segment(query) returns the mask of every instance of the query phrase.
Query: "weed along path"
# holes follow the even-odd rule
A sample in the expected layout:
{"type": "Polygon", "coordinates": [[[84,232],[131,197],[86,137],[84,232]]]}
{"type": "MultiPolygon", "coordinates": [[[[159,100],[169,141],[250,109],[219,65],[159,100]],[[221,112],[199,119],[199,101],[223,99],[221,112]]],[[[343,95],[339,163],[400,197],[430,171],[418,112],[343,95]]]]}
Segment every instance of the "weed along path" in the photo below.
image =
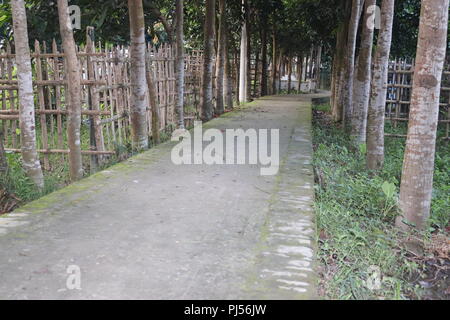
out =
{"type": "MultiPolygon", "coordinates": [[[[312,205],[314,192],[313,183],[311,129],[311,99],[320,95],[284,96],[266,97],[205,124],[203,130],[215,128],[224,133],[229,129],[255,129],[261,143],[263,129],[279,129],[279,144],[269,130],[269,151],[279,147],[280,168],[275,175],[264,175],[261,169],[277,165],[269,155],[261,152],[267,145],[259,144],[259,159],[265,164],[221,165],[209,165],[204,162],[212,160],[203,157],[202,164],[174,164],[173,148],[180,145],[175,142],[168,142],[23,207],[8,215],[0,217],[0,299],[298,299],[315,298],[314,248],[315,228],[312,205]]],[[[243,146],[236,142],[236,154],[239,159],[239,151],[245,151],[250,160],[253,147],[248,142],[243,146]]],[[[192,145],[194,158],[202,149],[192,145]]]]}

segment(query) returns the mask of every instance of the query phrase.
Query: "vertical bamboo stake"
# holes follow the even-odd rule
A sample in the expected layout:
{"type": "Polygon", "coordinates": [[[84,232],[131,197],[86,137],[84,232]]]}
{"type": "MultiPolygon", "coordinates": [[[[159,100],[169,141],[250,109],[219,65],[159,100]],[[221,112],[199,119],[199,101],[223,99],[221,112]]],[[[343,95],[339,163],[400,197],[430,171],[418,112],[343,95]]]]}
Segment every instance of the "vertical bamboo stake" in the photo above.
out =
{"type": "MultiPolygon", "coordinates": [[[[1,120],[2,122],[2,129],[4,136],[5,142],[6,144],[8,140],[7,136],[9,124],[7,120],[1,120]]],[[[6,60],[2,59],[1,61],[0,59],[0,77],[2,78],[6,78],[5,73],[6,66],[5,65],[6,60]]],[[[6,95],[7,91],[6,90],[2,90],[2,110],[6,110],[7,108],[7,104],[6,95]]],[[[4,50],[0,50],[0,54],[4,54],[4,50]]]]}
{"type": "MultiPolygon", "coordinates": [[[[11,120],[11,133],[12,147],[15,148],[17,147],[17,120],[11,120]]],[[[13,59],[9,56],[6,60],[8,80],[13,80],[13,59]]],[[[9,109],[12,110],[16,110],[15,103],[15,97],[14,90],[8,90],[8,95],[9,109]]],[[[7,45],[7,54],[10,55],[11,53],[11,47],[9,43],[7,45]]]]}
{"type": "MultiPolygon", "coordinates": [[[[40,116],[41,134],[41,138],[42,148],[45,150],[49,149],[48,140],[48,132],[46,119],[46,115],[42,112],[40,116]]],[[[39,42],[36,40],[34,44],[35,53],[37,54],[36,61],[36,77],[37,81],[43,81],[42,72],[42,64],[40,46],[39,42]]],[[[45,103],[44,90],[42,86],[38,86],[38,95],[39,111],[45,111],[45,103]]],[[[48,171],[50,168],[49,158],[46,152],[43,157],[44,159],[44,169],[48,171]]]]}
{"type": "MultiPolygon", "coordinates": [[[[96,81],[92,54],[95,53],[95,33],[94,28],[90,26],[86,28],[86,49],[87,79],[91,80],[96,81]]],[[[90,117],[90,142],[92,150],[100,151],[104,151],[102,128],[99,115],[95,115],[90,117]]],[[[95,85],[91,85],[88,90],[89,110],[100,111],[99,101],[99,97],[97,92],[95,91],[96,87],[95,85]]],[[[91,172],[95,172],[98,165],[102,165],[103,159],[101,155],[91,155],[90,161],[91,165],[91,172]]]]}
{"type": "Polygon", "coordinates": [[[152,118],[151,116],[152,122],[152,135],[154,144],[160,143],[160,126],[159,111],[159,107],[157,103],[157,95],[154,77],[154,73],[152,69],[150,58],[147,55],[147,69],[146,76],[148,88],[149,98],[151,108],[152,118]]]}
{"type": "MultiPolygon", "coordinates": [[[[58,113],[56,117],[57,121],[57,145],[59,149],[63,149],[63,129],[62,116],[60,112],[61,110],[61,85],[55,85],[55,103],[56,109],[58,113]]],[[[53,60],[54,62],[54,80],[61,81],[60,72],[60,68],[58,58],[55,57],[53,60]]],[[[52,44],[52,50],[53,54],[58,54],[58,51],[55,39],[53,39],[52,44]]],[[[62,158],[64,161],[64,156],[62,153],[62,158]]]]}

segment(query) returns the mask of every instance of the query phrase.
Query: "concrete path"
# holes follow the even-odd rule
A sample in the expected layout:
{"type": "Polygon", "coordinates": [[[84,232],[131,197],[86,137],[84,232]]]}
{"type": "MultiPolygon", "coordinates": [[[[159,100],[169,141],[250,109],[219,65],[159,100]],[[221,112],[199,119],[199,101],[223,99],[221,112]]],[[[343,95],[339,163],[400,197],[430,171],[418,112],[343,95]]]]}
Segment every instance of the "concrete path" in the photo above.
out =
{"type": "Polygon", "coordinates": [[[280,129],[280,155],[282,163],[279,174],[275,176],[260,176],[259,165],[173,165],[169,156],[174,143],[166,143],[30,204],[6,216],[0,217],[0,299],[308,299],[315,298],[314,248],[315,228],[313,213],[313,171],[311,165],[311,99],[314,95],[268,97],[257,101],[244,108],[209,122],[203,127],[222,129],[231,128],[280,129]],[[77,283],[80,278],[81,289],[72,289],[77,283]]]}

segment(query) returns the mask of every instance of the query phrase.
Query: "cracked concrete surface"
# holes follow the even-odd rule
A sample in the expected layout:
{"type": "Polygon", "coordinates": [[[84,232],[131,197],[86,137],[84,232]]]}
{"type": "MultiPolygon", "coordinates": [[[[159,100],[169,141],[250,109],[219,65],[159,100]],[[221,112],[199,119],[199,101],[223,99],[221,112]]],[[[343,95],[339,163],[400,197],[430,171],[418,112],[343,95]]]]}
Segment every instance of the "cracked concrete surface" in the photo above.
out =
{"type": "Polygon", "coordinates": [[[314,269],[315,229],[313,208],[314,184],[311,162],[312,153],[311,136],[311,98],[319,95],[265,97],[244,108],[207,123],[203,128],[231,128],[280,129],[280,170],[277,176],[260,176],[259,165],[173,165],[170,159],[170,151],[174,144],[166,143],[23,207],[8,215],[0,218],[0,299],[312,299],[316,297],[316,281],[314,269]],[[67,267],[75,264],[81,269],[81,290],[69,290],[65,284],[68,278],[67,267]]]}

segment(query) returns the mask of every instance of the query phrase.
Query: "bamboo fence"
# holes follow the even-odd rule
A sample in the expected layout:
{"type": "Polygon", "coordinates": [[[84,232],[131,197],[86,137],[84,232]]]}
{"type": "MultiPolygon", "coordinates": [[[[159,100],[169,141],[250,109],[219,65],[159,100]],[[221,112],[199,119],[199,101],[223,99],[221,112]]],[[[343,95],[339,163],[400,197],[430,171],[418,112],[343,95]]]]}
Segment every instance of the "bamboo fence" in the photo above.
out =
{"type": "MultiPolygon", "coordinates": [[[[107,45],[93,42],[92,30],[88,28],[86,45],[78,48],[78,56],[81,70],[82,98],[82,154],[105,159],[118,153],[121,148],[130,144],[130,60],[128,47],[107,45]]],[[[35,95],[36,117],[36,127],[38,150],[42,155],[43,166],[47,170],[51,169],[49,157],[52,154],[67,154],[66,123],[68,112],[66,108],[66,77],[65,56],[59,49],[55,41],[50,45],[36,41],[32,53],[33,86],[35,95]]],[[[6,152],[21,153],[20,140],[17,70],[15,63],[15,57],[9,44],[0,51],[0,127],[3,131],[6,152]]],[[[147,58],[157,91],[157,104],[159,109],[161,130],[167,130],[173,127],[176,121],[175,116],[176,90],[174,49],[167,44],[155,49],[149,45],[147,49],[147,58]]],[[[185,93],[187,126],[199,115],[200,86],[202,65],[202,52],[194,50],[186,53],[186,84],[185,93]]],[[[147,95],[149,133],[151,131],[151,110],[149,100],[147,95]]]]}
{"type": "MultiPolygon", "coordinates": [[[[130,60],[128,47],[107,45],[93,41],[93,28],[87,28],[86,45],[78,48],[78,56],[81,70],[82,100],[82,154],[91,156],[91,166],[114,155],[119,154],[121,149],[130,145],[130,60]]],[[[66,108],[66,78],[65,55],[59,49],[55,41],[49,45],[36,41],[31,54],[35,97],[38,152],[41,153],[44,169],[51,170],[50,155],[55,154],[67,154],[66,123],[68,112],[66,108]]],[[[15,63],[15,56],[11,47],[7,45],[0,52],[0,127],[3,131],[5,151],[21,153],[20,140],[17,71],[15,63]]],[[[174,48],[166,44],[158,48],[147,45],[147,57],[150,71],[156,85],[157,97],[157,106],[159,110],[161,130],[172,130],[175,126],[176,81],[174,48]]],[[[386,120],[391,122],[395,128],[399,123],[408,121],[408,117],[414,70],[414,60],[397,59],[389,64],[388,94],[386,108],[386,120]]],[[[190,50],[185,57],[185,113],[186,125],[190,126],[200,115],[200,93],[203,58],[201,50],[190,50]]],[[[450,66],[447,64],[443,76],[439,120],[439,124],[445,126],[446,140],[450,135],[450,66]]],[[[149,133],[151,132],[152,116],[149,100],[147,96],[149,133]]],[[[235,88],[237,76],[236,61],[230,62],[233,67],[232,76],[235,88]]],[[[258,64],[252,60],[253,78],[258,81],[257,73],[258,64]]],[[[403,137],[404,136],[386,132],[387,136],[403,137]]],[[[253,94],[257,94],[258,86],[254,85],[253,94]]]]}
{"type": "MultiPolygon", "coordinates": [[[[414,75],[414,59],[396,59],[389,64],[388,89],[386,107],[386,121],[391,122],[395,129],[400,123],[409,122],[409,113],[414,75]]],[[[442,77],[440,106],[439,115],[439,127],[445,126],[445,135],[443,139],[450,140],[450,64],[446,64],[442,77]]],[[[406,137],[406,135],[402,135],[391,133],[386,133],[386,136],[395,137],[406,137]]]]}

